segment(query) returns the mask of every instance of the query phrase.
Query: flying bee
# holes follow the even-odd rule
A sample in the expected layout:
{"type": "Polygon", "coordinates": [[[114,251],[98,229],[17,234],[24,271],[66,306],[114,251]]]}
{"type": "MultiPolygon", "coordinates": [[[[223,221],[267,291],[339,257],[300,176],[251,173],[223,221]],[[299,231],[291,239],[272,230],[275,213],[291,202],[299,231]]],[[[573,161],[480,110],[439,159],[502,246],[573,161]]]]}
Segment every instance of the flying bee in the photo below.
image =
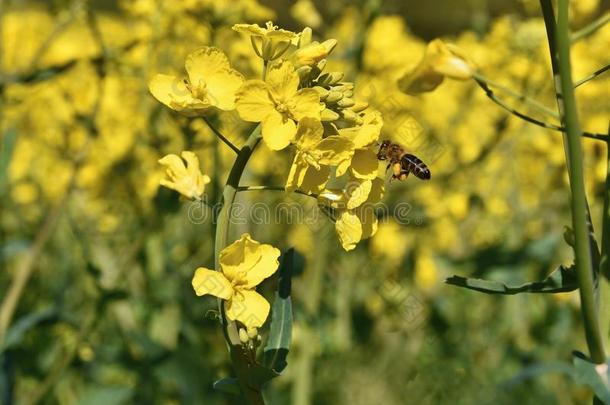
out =
{"type": "Polygon", "coordinates": [[[389,161],[387,169],[392,169],[392,179],[404,180],[408,177],[409,173],[413,173],[418,178],[422,180],[429,180],[431,177],[431,173],[428,167],[423,161],[413,154],[405,153],[404,149],[399,145],[387,140],[381,141],[381,145],[377,155],[378,160],[383,161],[387,160],[389,161]]]}

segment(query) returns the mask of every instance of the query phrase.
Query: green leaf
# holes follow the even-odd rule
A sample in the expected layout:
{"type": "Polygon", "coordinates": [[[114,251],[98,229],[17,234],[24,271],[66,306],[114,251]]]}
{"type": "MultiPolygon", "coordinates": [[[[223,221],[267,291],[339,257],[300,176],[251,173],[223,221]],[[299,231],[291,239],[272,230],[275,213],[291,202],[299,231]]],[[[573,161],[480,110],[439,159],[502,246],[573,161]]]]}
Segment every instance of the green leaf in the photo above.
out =
{"type": "Polygon", "coordinates": [[[574,374],[574,378],[577,384],[587,385],[591,388],[597,397],[607,404],[610,404],[610,376],[608,363],[600,364],[595,364],[585,357],[582,353],[574,352],[573,354],[574,374]]]}
{"type": "Polygon", "coordinates": [[[241,393],[237,378],[224,378],[214,382],[213,387],[217,391],[233,395],[239,396],[241,393]]]}
{"type": "Polygon", "coordinates": [[[528,293],[548,293],[569,292],[577,289],[577,283],[574,265],[567,267],[562,265],[554,271],[542,281],[525,283],[520,285],[510,285],[497,281],[468,278],[454,275],[444,281],[449,284],[485,293],[492,294],[497,294],[510,295],[527,292],[528,293]]]}
{"type": "Polygon", "coordinates": [[[292,275],[295,271],[295,253],[293,248],[286,251],[282,257],[279,273],[279,278],[278,287],[273,304],[269,336],[264,351],[264,365],[278,375],[284,370],[287,365],[286,361],[290,346],[291,341],[293,317],[291,299],[291,279],[292,275]]]}
{"type": "Polygon", "coordinates": [[[10,128],[3,134],[0,140],[0,194],[1,194],[7,180],[8,176],[8,167],[13,153],[16,140],[17,136],[17,132],[14,128],[10,128]]]}
{"type": "Polygon", "coordinates": [[[3,345],[0,349],[0,353],[20,343],[26,333],[38,325],[45,322],[53,322],[60,318],[56,309],[52,308],[29,314],[21,318],[14,323],[7,332],[5,340],[3,345]]]}

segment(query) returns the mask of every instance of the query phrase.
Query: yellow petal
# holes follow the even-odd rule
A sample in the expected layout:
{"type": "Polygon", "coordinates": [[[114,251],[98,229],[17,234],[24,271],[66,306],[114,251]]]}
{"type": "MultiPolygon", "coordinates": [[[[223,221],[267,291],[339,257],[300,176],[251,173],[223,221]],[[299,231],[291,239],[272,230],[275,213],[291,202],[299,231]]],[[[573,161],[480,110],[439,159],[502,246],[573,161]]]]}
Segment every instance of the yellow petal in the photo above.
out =
{"type": "Polygon", "coordinates": [[[295,71],[294,66],[289,62],[284,60],[279,63],[271,66],[268,70],[265,81],[269,85],[269,89],[272,91],[278,102],[288,100],[294,96],[297,91],[299,83],[299,76],[295,71]]]}
{"type": "Polygon", "coordinates": [[[211,103],[220,109],[226,111],[233,110],[235,106],[236,93],[242,85],[244,81],[243,76],[233,69],[227,69],[210,76],[210,78],[207,83],[208,94],[207,96],[211,103]]]}
{"type": "Polygon", "coordinates": [[[259,328],[264,324],[268,316],[270,309],[270,305],[263,296],[252,290],[238,290],[232,299],[228,301],[225,308],[226,314],[228,319],[233,321],[237,320],[249,328],[259,328]]]}
{"type": "Polygon", "coordinates": [[[237,32],[255,36],[263,36],[266,34],[267,30],[261,27],[256,24],[234,24],[232,28],[233,30],[237,32]]]}
{"type": "Polygon", "coordinates": [[[168,176],[173,177],[178,177],[187,175],[187,170],[184,161],[178,156],[174,154],[169,154],[158,160],[159,163],[167,168],[167,172],[168,176]]]}
{"type": "Polygon", "coordinates": [[[368,196],[367,203],[371,204],[375,204],[381,201],[383,197],[385,189],[385,183],[384,179],[378,178],[373,179],[372,182],[371,189],[368,196]]]}
{"type": "Polygon", "coordinates": [[[223,110],[230,110],[234,109],[235,103],[235,95],[237,91],[242,85],[244,80],[242,75],[238,72],[230,68],[229,62],[226,56],[220,49],[212,47],[203,47],[188,55],[185,65],[191,85],[196,86],[203,86],[206,90],[206,96],[213,105],[223,110]]]}
{"type": "Polygon", "coordinates": [[[337,177],[343,176],[347,171],[351,165],[351,161],[353,160],[353,156],[352,159],[347,160],[343,161],[337,165],[335,173],[337,177]]]}
{"type": "Polygon", "coordinates": [[[348,183],[347,192],[347,204],[346,208],[350,210],[355,208],[361,205],[366,202],[369,196],[372,186],[372,180],[366,180],[361,182],[353,182],[348,183]]]}
{"type": "Polygon", "coordinates": [[[306,117],[299,121],[296,136],[296,145],[299,150],[306,151],[313,150],[322,139],[324,132],[323,126],[320,121],[314,118],[306,117]]]}
{"type": "Polygon", "coordinates": [[[350,159],[354,153],[353,144],[349,139],[335,135],[326,138],[319,142],[316,146],[314,153],[319,164],[324,165],[331,165],[335,166],[342,162],[350,159]]]}
{"type": "Polygon", "coordinates": [[[290,169],[285,187],[286,192],[292,192],[300,187],[301,184],[308,168],[308,165],[303,160],[300,152],[297,152],[290,169]]]}
{"type": "Polygon", "coordinates": [[[348,251],[353,250],[362,237],[362,226],[360,220],[357,215],[349,211],[342,211],[338,218],[335,225],[339,240],[344,250],[348,251]]]}
{"type": "Polygon", "coordinates": [[[206,295],[210,295],[227,300],[233,295],[233,289],[229,280],[220,272],[200,267],[195,272],[195,274],[192,280],[192,285],[195,291],[198,296],[206,295]]]}
{"type": "Polygon", "coordinates": [[[175,110],[189,114],[193,114],[199,112],[203,112],[211,107],[208,101],[194,98],[191,93],[187,88],[183,80],[181,80],[174,76],[159,74],[153,78],[149,84],[149,89],[151,93],[158,101],[175,110]]]}
{"type": "Polygon", "coordinates": [[[275,107],[268,90],[266,83],[259,80],[248,80],[241,86],[236,95],[236,109],[242,119],[246,121],[255,122],[262,122],[270,114],[275,111],[275,107]]]}
{"type": "Polygon", "coordinates": [[[249,289],[253,288],[259,284],[265,279],[269,277],[276,272],[279,266],[278,259],[280,255],[280,250],[268,244],[260,244],[258,249],[260,254],[260,259],[254,266],[247,270],[246,277],[246,283],[242,286],[249,289]]]}
{"type": "Polygon", "coordinates": [[[373,236],[377,232],[378,226],[378,221],[373,205],[364,205],[358,210],[357,214],[359,218],[361,224],[362,230],[361,240],[367,239],[373,236]]]}
{"type": "Polygon", "coordinates": [[[310,194],[316,194],[322,191],[326,185],[330,177],[330,168],[327,166],[322,166],[318,169],[311,166],[307,166],[303,173],[302,177],[300,178],[299,189],[304,192],[310,194]]]}
{"type": "Polygon", "coordinates": [[[203,47],[196,50],[188,55],[185,63],[185,67],[188,74],[190,83],[193,85],[198,85],[201,81],[209,85],[210,77],[219,72],[230,68],[229,62],[225,54],[220,49],[213,47],[203,47]]]}
{"type": "Polygon", "coordinates": [[[288,146],[295,136],[296,132],[296,125],[294,121],[273,110],[264,120],[262,123],[262,137],[268,147],[272,150],[281,150],[288,146]]]}
{"type": "Polygon", "coordinates": [[[291,98],[291,109],[290,111],[294,119],[298,121],[306,117],[316,118],[319,122],[323,104],[320,104],[319,94],[316,90],[309,88],[298,90],[298,92],[291,98]]]}
{"type": "Polygon", "coordinates": [[[351,161],[351,167],[353,175],[357,178],[362,179],[367,179],[371,180],[377,177],[379,163],[375,152],[371,149],[359,149],[355,151],[355,152],[353,157],[351,161]]]}
{"type": "Polygon", "coordinates": [[[226,277],[231,281],[240,281],[245,282],[247,270],[255,266],[260,259],[261,255],[260,247],[260,243],[252,239],[248,233],[244,233],[239,239],[223,249],[220,254],[219,259],[221,268],[226,277]]]}

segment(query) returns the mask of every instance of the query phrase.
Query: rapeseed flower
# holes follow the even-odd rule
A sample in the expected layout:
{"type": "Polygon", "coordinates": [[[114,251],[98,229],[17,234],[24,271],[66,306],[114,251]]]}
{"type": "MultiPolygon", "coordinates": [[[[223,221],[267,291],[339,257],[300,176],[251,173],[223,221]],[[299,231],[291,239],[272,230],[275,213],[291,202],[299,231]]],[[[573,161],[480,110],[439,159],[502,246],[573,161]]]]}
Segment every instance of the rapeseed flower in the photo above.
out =
{"type": "Polygon", "coordinates": [[[190,199],[200,199],[204,191],[205,187],[210,181],[210,177],[201,173],[198,157],[192,152],[184,150],[181,154],[182,159],[174,154],[167,155],[158,161],[162,165],[166,167],[166,173],[169,179],[162,179],[160,182],[161,185],[176,191],[190,199]]]}

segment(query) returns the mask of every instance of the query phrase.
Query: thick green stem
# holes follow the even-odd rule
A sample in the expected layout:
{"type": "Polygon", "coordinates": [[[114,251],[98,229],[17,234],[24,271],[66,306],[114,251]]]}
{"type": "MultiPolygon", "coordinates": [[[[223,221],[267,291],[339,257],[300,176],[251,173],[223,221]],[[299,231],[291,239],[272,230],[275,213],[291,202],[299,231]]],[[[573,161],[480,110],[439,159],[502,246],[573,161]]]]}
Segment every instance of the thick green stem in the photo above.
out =
{"type": "MultiPolygon", "coordinates": [[[[239,152],[228,177],[223,193],[222,207],[217,218],[217,223],[215,239],[215,268],[220,270],[219,259],[220,252],[229,244],[229,232],[231,221],[231,215],[240,180],[250,158],[260,139],[260,126],[257,126],[253,131],[244,145],[239,152]]],[[[236,376],[245,399],[252,405],[264,405],[264,400],[260,389],[250,384],[248,370],[253,365],[243,349],[235,322],[228,320],[225,315],[222,302],[220,302],[220,310],[225,338],[228,345],[236,376]]]]}
{"type": "Polygon", "coordinates": [[[571,206],[573,227],[575,236],[574,250],[582,312],[586,338],[592,360],[597,363],[604,363],[605,357],[602,336],[600,330],[593,281],[593,268],[589,240],[589,232],[587,222],[587,211],[584,182],[582,145],[580,137],[581,131],[577,113],[573,84],[571,75],[570,52],[570,45],[568,25],[568,0],[559,0],[559,9],[556,36],[559,76],[563,99],[563,111],[560,111],[564,118],[567,137],[567,150],[570,170],[569,174],[571,190],[571,206]]]}

